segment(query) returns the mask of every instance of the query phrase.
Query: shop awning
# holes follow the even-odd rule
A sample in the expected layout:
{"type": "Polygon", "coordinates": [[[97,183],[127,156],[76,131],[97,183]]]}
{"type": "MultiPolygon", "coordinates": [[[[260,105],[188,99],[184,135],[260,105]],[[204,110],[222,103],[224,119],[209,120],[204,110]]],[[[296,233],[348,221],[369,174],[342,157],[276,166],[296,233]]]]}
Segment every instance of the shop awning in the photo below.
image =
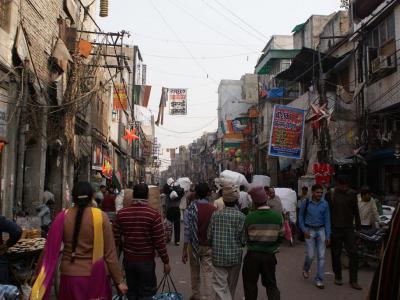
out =
{"type": "MultiPolygon", "coordinates": [[[[280,73],[276,77],[276,79],[292,81],[311,80],[314,74],[319,74],[319,56],[318,51],[308,48],[303,47],[299,53],[295,56],[290,67],[286,70],[280,73]]],[[[323,66],[323,70],[326,71],[330,69],[338,63],[342,59],[326,55],[322,53],[320,53],[323,66]]]]}

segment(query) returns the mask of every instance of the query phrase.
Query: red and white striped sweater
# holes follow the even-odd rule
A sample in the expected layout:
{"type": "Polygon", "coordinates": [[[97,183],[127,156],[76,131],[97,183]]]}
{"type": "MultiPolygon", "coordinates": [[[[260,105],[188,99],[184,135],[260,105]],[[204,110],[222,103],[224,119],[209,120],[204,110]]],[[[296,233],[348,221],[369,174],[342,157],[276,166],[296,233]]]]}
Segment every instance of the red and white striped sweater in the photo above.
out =
{"type": "Polygon", "coordinates": [[[120,210],[117,214],[115,221],[113,224],[114,235],[117,247],[120,245],[123,237],[124,260],[129,261],[133,261],[135,262],[153,260],[155,257],[155,251],[157,251],[164,264],[168,264],[169,260],[165,240],[165,234],[160,213],[156,210],[150,207],[146,203],[140,202],[134,202],[133,204],[120,210]]]}

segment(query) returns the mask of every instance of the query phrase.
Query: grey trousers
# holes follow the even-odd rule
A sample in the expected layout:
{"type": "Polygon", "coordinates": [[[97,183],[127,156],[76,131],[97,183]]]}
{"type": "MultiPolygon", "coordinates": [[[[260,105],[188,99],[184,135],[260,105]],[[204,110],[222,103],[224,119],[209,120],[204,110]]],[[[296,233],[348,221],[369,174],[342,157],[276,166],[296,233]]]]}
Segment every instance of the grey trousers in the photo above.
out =
{"type": "Polygon", "coordinates": [[[237,285],[240,272],[241,266],[240,264],[232,266],[226,267],[222,267],[214,266],[212,283],[214,294],[214,300],[233,300],[235,297],[235,293],[237,285]]]}

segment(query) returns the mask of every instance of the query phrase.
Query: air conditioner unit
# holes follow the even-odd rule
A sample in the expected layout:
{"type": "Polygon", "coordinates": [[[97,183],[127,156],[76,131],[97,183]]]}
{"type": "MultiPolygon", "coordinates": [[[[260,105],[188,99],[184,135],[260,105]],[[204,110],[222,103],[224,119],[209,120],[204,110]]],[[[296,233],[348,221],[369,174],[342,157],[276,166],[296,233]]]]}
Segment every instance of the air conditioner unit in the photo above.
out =
{"type": "Polygon", "coordinates": [[[371,62],[372,68],[372,73],[377,74],[375,73],[380,73],[385,71],[394,69],[395,67],[393,56],[379,56],[371,62]]]}

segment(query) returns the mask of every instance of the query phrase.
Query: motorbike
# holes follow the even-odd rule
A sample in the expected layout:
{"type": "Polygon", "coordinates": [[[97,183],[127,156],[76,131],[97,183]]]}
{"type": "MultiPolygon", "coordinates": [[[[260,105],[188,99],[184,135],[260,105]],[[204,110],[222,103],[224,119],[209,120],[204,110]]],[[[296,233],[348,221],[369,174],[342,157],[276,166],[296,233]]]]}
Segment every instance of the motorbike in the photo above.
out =
{"type": "MultiPolygon", "coordinates": [[[[381,258],[381,251],[383,243],[383,239],[386,233],[386,228],[372,228],[374,229],[362,230],[356,233],[357,239],[356,244],[357,242],[358,263],[359,267],[368,266],[372,265],[377,266],[381,258]]],[[[349,264],[348,256],[345,249],[344,251],[345,256],[342,263],[344,267],[348,268],[349,264]]]]}

